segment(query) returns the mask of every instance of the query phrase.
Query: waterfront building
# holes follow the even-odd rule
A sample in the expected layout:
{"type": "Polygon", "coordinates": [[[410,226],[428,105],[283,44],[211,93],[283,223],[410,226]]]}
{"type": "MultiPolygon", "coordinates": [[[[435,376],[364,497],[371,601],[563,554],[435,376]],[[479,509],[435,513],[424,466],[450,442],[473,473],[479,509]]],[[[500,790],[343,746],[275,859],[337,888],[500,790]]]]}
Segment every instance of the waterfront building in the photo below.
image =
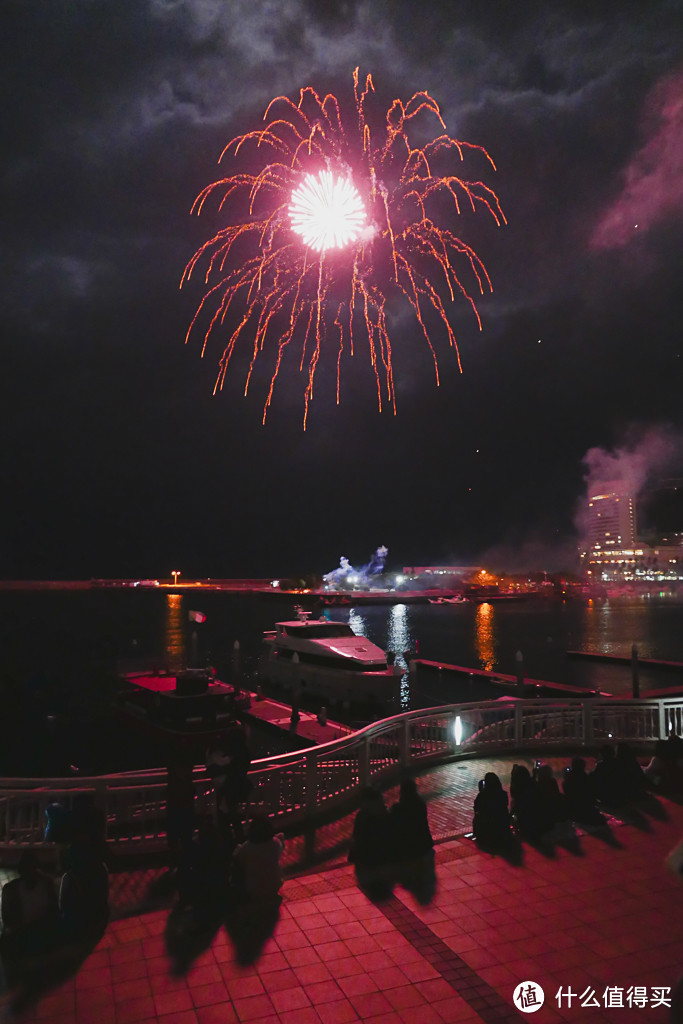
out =
{"type": "Polygon", "coordinates": [[[646,544],[639,541],[637,534],[636,509],[636,495],[630,482],[622,480],[595,485],[589,492],[583,521],[584,527],[581,561],[589,581],[596,583],[666,583],[683,581],[683,546],[680,535],[674,535],[671,543],[646,544]]]}
{"type": "Polygon", "coordinates": [[[589,493],[586,526],[588,551],[633,548],[636,541],[636,526],[635,497],[628,481],[618,481],[600,485],[589,493]]]}
{"type": "Polygon", "coordinates": [[[478,580],[490,582],[487,571],[480,566],[415,566],[403,568],[402,572],[406,589],[428,589],[461,590],[468,584],[478,580]]]}

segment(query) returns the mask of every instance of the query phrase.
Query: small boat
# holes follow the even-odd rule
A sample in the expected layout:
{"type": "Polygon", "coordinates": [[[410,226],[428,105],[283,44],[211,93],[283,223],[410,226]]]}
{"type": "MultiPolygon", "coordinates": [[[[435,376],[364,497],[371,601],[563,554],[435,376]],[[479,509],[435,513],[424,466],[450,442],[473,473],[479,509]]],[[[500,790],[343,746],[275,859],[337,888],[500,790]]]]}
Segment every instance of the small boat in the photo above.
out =
{"type": "Polygon", "coordinates": [[[348,623],[309,618],[311,613],[298,609],[298,619],[276,623],[276,629],[264,634],[262,651],[258,664],[258,677],[265,684],[273,684],[287,692],[293,702],[313,697],[327,705],[384,706],[398,695],[402,673],[389,664],[386,653],[366,638],[355,634],[348,623]]]}
{"type": "Polygon", "coordinates": [[[117,707],[122,715],[159,733],[187,737],[195,736],[210,739],[236,723],[239,712],[250,707],[250,696],[217,679],[210,669],[189,669],[174,675],[151,673],[131,673],[125,676],[123,688],[118,696],[117,707]]]}
{"type": "Polygon", "coordinates": [[[452,596],[448,596],[433,598],[429,598],[429,603],[441,605],[446,604],[452,605],[457,604],[463,604],[467,603],[467,599],[461,595],[454,595],[452,596]]]}

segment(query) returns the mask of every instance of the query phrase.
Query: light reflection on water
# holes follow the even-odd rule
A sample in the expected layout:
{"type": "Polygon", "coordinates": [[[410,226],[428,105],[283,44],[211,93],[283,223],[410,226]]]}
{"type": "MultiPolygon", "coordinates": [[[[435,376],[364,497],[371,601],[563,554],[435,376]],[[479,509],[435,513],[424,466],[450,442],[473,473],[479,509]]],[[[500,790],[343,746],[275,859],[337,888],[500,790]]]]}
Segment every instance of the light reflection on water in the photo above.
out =
{"type": "Polygon", "coordinates": [[[176,674],[183,669],[185,661],[185,625],[183,613],[183,595],[168,593],[166,597],[166,612],[164,626],[164,647],[167,671],[172,674],[176,674]]]}
{"type": "MultiPolygon", "coordinates": [[[[640,657],[683,662],[683,599],[647,600],[636,597],[585,602],[581,601],[532,600],[508,604],[466,604],[458,606],[406,605],[401,612],[387,606],[364,606],[358,609],[333,609],[335,618],[345,620],[375,643],[400,655],[410,647],[420,658],[516,675],[516,651],[522,651],[527,676],[622,694],[631,694],[631,666],[569,658],[566,652],[581,650],[630,658],[632,645],[636,643],[640,657]]],[[[680,676],[641,665],[641,691],[680,684],[680,676]]],[[[427,693],[409,693],[405,684],[401,696],[402,704],[448,701],[450,691],[430,679],[427,693]]]]}
{"type": "Polygon", "coordinates": [[[377,635],[377,631],[372,629],[367,616],[355,608],[351,608],[348,613],[348,621],[355,634],[367,637],[387,651],[395,654],[395,665],[402,671],[399,692],[399,702],[401,709],[408,709],[410,705],[410,688],[405,653],[412,649],[412,638],[409,626],[408,610],[406,605],[396,604],[387,609],[386,618],[386,640],[377,635]]]}
{"type": "Polygon", "coordinates": [[[400,604],[392,606],[389,616],[386,649],[394,653],[397,670],[402,668],[399,695],[399,703],[402,710],[407,710],[410,706],[410,687],[405,652],[412,650],[412,640],[409,625],[406,605],[400,604]]]}
{"type": "Polygon", "coordinates": [[[482,603],[477,606],[475,617],[475,629],[477,653],[481,667],[486,671],[492,671],[495,665],[495,647],[494,630],[495,614],[493,606],[488,603],[482,603]]]}
{"type": "Polygon", "coordinates": [[[348,621],[350,626],[357,635],[368,636],[368,626],[366,618],[358,611],[354,608],[350,608],[348,615],[348,621]]]}
{"type": "Polygon", "coordinates": [[[630,657],[632,643],[636,645],[641,657],[661,658],[653,632],[650,610],[652,606],[643,599],[618,604],[612,601],[594,601],[590,599],[583,610],[581,649],[592,652],[630,657]]]}
{"type": "Polygon", "coordinates": [[[404,669],[408,668],[404,654],[412,648],[412,640],[409,625],[406,605],[401,604],[392,606],[389,614],[387,635],[386,650],[392,652],[396,655],[396,662],[404,669]]]}

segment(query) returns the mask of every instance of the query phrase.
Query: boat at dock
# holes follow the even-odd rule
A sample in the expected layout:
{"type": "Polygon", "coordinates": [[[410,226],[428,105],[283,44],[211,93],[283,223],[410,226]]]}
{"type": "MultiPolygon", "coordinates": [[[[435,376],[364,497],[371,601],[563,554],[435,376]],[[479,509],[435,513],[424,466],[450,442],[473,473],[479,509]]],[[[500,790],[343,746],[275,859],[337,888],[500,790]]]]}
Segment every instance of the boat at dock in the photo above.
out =
{"type": "Polygon", "coordinates": [[[348,623],[310,618],[310,613],[299,609],[298,619],[276,623],[275,629],[264,634],[257,672],[259,681],[266,685],[272,684],[285,691],[293,702],[314,698],[327,705],[383,707],[398,694],[401,676],[388,661],[386,652],[363,636],[356,635],[348,623]]]}
{"type": "Polygon", "coordinates": [[[247,709],[251,702],[251,695],[217,679],[210,669],[188,669],[175,675],[143,672],[126,674],[122,688],[118,695],[116,707],[123,716],[157,733],[172,736],[192,737],[210,740],[235,724],[241,712],[247,709]]]}

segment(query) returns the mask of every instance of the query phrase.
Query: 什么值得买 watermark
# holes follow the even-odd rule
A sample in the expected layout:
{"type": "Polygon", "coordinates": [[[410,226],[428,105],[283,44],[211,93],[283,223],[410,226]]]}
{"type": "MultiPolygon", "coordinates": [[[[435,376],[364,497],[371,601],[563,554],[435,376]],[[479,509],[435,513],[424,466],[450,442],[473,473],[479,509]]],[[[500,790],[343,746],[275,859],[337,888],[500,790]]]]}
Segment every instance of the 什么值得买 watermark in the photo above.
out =
{"type": "MultiPolygon", "coordinates": [[[[569,986],[565,987],[561,986],[555,995],[558,1008],[577,1006],[588,1008],[654,1008],[658,1006],[671,1007],[671,987],[659,986],[607,986],[600,996],[595,988],[589,986],[582,992],[575,991],[569,986]]],[[[523,981],[516,986],[513,993],[513,1000],[515,1007],[525,1013],[536,1012],[545,1002],[545,994],[541,985],[532,981],[523,981]]]]}

